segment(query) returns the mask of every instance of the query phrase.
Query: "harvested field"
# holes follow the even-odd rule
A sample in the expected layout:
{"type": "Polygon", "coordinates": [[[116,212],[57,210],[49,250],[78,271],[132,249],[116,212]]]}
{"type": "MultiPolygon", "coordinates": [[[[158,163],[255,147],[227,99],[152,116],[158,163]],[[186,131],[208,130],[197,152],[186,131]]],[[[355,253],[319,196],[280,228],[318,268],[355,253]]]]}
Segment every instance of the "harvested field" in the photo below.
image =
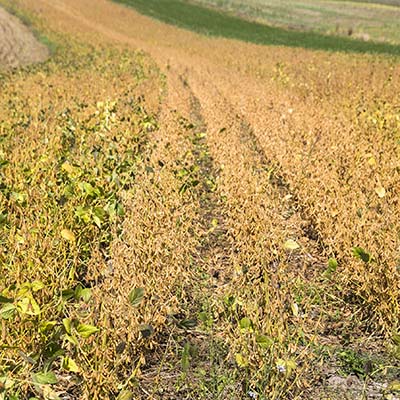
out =
{"type": "Polygon", "coordinates": [[[7,13],[4,9],[0,8],[0,68],[14,67],[43,61],[48,57],[49,53],[47,47],[38,42],[30,30],[25,26],[14,16],[7,13]]]}
{"type": "Polygon", "coordinates": [[[400,62],[395,56],[335,53],[277,46],[264,46],[221,38],[206,37],[162,23],[106,0],[57,0],[20,0],[13,2],[58,49],[45,64],[1,75],[0,122],[0,244],[0,398],[89,399],[398,399],[400,375],[399,270],[400,231],[398,195],[400,188],[400,105],[400,62]]]}

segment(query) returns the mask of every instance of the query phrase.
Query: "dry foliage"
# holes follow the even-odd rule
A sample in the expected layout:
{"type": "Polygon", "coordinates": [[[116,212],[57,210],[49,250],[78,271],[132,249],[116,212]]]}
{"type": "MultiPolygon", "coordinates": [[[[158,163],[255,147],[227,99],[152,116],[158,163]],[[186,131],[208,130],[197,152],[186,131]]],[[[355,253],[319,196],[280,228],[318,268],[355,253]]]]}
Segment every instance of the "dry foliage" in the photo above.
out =
{"type": "MultiPolygon", "coordinates": [[[[399,224],[398,219],[400,112],[397,95],[400,85],[399,60],[256,46],[222,39],[208,39],[157,23],[103,0],[99,0],[94,11],[90,0],[17,2],[41,18],[40,26],[60,48],[48,63],[4,74],[0,80],[1,188],[1,306],[0,390],[19,399],[34,396],[72,398],[250,398],[324,398],[318,388],[326,375],[342,370],[366,379],[365,389],[376,376],[386,384],[394,380],[399,350],[399,224]],[[392,368],[385,357],[393,352],[392,368]]],[[[392,387],[382,386],[382,394],[392,387]]]]}

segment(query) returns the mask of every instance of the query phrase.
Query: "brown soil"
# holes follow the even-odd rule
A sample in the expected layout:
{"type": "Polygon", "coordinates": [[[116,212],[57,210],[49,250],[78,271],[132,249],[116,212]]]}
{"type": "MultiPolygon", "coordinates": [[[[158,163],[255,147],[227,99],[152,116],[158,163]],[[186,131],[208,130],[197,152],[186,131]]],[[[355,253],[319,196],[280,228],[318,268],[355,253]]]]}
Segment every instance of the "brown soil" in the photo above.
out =
{"type": "Polygon", "coordinates": [[[3,68],[15,67],[43,61],[48,57],[49,53],[47,48],[36,39],[32,33],[19,19],[0,8],[0,69],[3,68]]]}

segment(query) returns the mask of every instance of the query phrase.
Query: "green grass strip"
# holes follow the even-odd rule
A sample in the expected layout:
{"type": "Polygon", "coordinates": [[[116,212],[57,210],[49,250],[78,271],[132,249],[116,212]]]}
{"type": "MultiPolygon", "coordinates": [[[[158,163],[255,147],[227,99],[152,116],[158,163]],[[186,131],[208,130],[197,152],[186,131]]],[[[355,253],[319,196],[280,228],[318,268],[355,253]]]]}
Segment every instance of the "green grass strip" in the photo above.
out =
{"type": "Polygon", "coordinates": [[[193,4],[183,0],[113,0],[134,8],[139,12],[167,23],[203,34],[240,40],[265,45],[279,45],[291,47],[299,47],[316,50],[321,50],[362,53],[373,53],[400,56],[400,46],[386,43],[368,42],[343,37],[329,36],[313,32],[295,31],[252,22],[208,8],[193,4]]]}

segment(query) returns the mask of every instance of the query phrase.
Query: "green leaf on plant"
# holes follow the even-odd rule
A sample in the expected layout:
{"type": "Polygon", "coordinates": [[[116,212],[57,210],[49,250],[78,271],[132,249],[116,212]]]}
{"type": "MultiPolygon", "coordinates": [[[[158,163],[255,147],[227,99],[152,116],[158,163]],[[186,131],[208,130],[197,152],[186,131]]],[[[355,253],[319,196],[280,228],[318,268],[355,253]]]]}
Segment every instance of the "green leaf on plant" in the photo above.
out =
{"type": "Polygon", "coordinates": [[[33,375],[33,381],[38,384],[44,385],[49,384],[56,384],[58,381],[54,373],[50,371],[46,372],[40,372],[33,375]]]}
{"type": "Polygon", "coordinates": [[[181,321],[180,320],[179,325],[178,323],[179,327],[186,329],[191,329],[197,326],[197,321],[193,319],[185,319],[181,321]]]}
{"type": "Polygon", "coordinates": [[[182,184],[179,190],[179,194],[181,195],[185,193],[187,191],[188,187],[189,187],[187,183],[186,182],[182,184]]]}
{"type": "Polygon", "coordinates": [[[91,220],[91,211],[90,207],[88,207],[78,206],[75,210],[75,215],[85,223],[88,224],[91,220]]]}
{"type": "Polygon", "coordinates": [[[31,285],[33,292],[36,292],[44,288],[45,286],[46,285],[42,282],[37,280],[35,280],[31,285]]]}
{"type": "Polygon", "coordinates": [[[253,326],[252,322],[249,318],[245,317],[240,320],[239,325],[241,332],[245,333],[252,332],[253,332],[253,326]]]}
{"type": "Polygon", "coordinates": [[[30,295],[19,300],[17,304],[17,308],[21,314],[25,314],[33,316],[39,315],[41,312],[40,308],[38,304],[34,298],[30,295]]]}
{"type": "Polygon", "coordinates": [[[335,272],[336,272],[338,265],[337,260],[334,258],[329,258],[328,263],[328,267],[326,271],[327,274],[330,275],[335,272]]]}
{"type": "Polygon", "coordinates": [[[72,289],[65,289],[67,290],[63,290],[61,294],[62,295],[62,299],[65,301],[69,300],[75,296],[75,291],[72,289]]]}
{"type": "Polygon", "coordinates": [[[6,303],[8,304],[4,304],[0,309],[0,317],[7,320],[12,318],[14,315],[16,310],[16,306],[15,305],[11,303],[6,303]]]}
{"type": "Polygon", "coordinates": [[[138,307],[142,301],[144,296],[144,289],[142,288],[136,288],[132,290],[129,295],[129,300],[132,306],[134,307],[138,307]]]}
{"type": "Polygon", "coordinates": [[[91,299],[92,293],[91,289],[87,288],[83,288],[80,294],[80,298],[86,303],[91,299]]]}
{"type": "Polygon", "coordinates": [[[93,221],[98,228],[101,229],[101,225],[102,223],[99,217],[95,215],[93,215],[93,221]]]}
{"type": "Polygon", "coordinates": [[[0,399],[2,399],[1,395],[5,393],[1,391],[5,390],[3,389],[7,390],[11,389],[15,384],[15,381],[7,376],[5,375],[1,376],[0,377],[0,399]]]}
{"type": "Polygon", "coordinates": [[[116,214],[119,216],[124,216],[124,208],[122,204],[121,203],[117,203],[116,206],[116,214]]]}
{"type": "Polygon", "coordinates": [[[86,182],[82,182],[79,186],[80,186],[81,190],[91,197],[99,197],[100,195],[100,190],[97,188],[93,187],[90,183],[86,182]]]}
{"type": "Polygon", "coordinates": [[[11,303],[13,303],[13,299],[8,298],[1,295],[0,296],[0,304],[11,303]]]}
{"type": "Polygon", "coordinates": [[[70,335],[71,333],[72,326],[72,322],[71,319],[67,318],[64,318],[62,321],[63,325],[65,329],[66,333],[70,335]]]}
{"type": "Polygon", "coordinates": [[[97,226],[100,230],[102,225],[102,224],[105,220],[107,215],[107,213],[104,209],[99,207],[96,207],[93,209],[93,213],[92,217],[94,222],[97,226]]]}
{"type": "Polygon", "coordinates": [[[353,250],[353,255],[357,258],[361,259],[363,262],[368,263],[370,260],[371,262],[371,255],[361,247],[353,247],[352,252],[353,250]]]}
{"type": "Polygon", "coordinates": [[[117,398],[117,400],[132,400],[133,398],[133,393],[131,391],[123,389],[119,394],[117,398]]]}
{"type": "Polygon", "coordinates": [[[70,335],[66,334],[65,333],[64,338],[73,345],[76,346],[78,346],[78,341],[75,337],[75,336],[70,335]]]}
{"type": "Polygon", "coordinates": [[[68,371],[78,373],[80,370],[78,366],[74,360],[68,357],[64,357],[62,360],[62,368],[63,368],[68,371]]]}
{"type": "Polygon", "coordinates": [[[91,336],[93,334],[99,331],[100,330],[96,327],[91,325],[83,324],[79,324],[76,329],[79,335],[83,338],[87,338],[91,336]]]}
{"type": "Polygon", "coordinates": [[[0,212],[0,226],[2,226],[6,224],[7,222],[8,215],[9,214],[0,212]]]}
{"type": "Polygon", "coordinates": [[[185,372],[189,369],[190,363],[190,351],[191,347],[189,342],[186,342],[184,346],[181,359],[182,370],[185,372]]]}
{"type": "Polygon", "coordinates": [[[274,343],[273,339],[267,336],[263,335],[258,335],[256,338],[256,342],[261,348],[266,349],[271,347],[274,343]]]}
{"type": "Polygon", "coordinates": [[[31,290],[32,286],[30,282],[23,282],[19,287],[17,293],[17,297],[22,298],[20,297],[24,297],[27,293],[29,294],[31,290]]]}
{"type": "Polygon", "coordinates": [[[41,333],[45,333],[51,331],[57,323],[57,321],[44,321],[40,323],[40,328],[41,333]]]}
{"type": "Polygon", "coordinates": [[[395,344],[399,346],[400,346],[400,334],[396,333],[397,334],[393,334],[392,339],[395,344]]]}
{"type": "Polygon", "coordinates": [[[88,302],[90,299],[92,295],[92,292],[90,288],[84,288],[80,285],[78,285],[75,289],[75,291],[74,296],[76,300],[83,300],[84,302],[88,302]]]}

